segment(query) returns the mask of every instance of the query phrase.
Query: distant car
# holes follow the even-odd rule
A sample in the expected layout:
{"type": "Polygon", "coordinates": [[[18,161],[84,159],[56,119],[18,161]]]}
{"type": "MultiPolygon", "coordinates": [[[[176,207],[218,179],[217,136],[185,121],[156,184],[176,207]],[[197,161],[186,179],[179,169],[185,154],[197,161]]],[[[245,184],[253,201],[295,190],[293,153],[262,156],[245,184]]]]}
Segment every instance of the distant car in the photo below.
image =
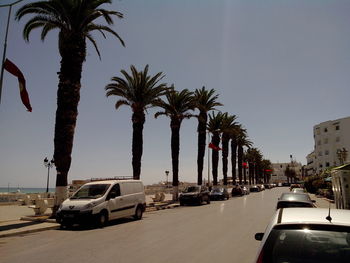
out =
{"type": "Polygon", "coordinates": [[[202,186],[189,186],[184,189],[184,191],[180,194],[179,199],[180,205],[182,206],[186,204],[196,204],[201,205],[205,201],[208,205],[210,202],[210,193],[208,189],[206,187],[202,186]]]}
{"type": "Polygon", "coordinates": [[[293,193],[306,193],[306,192],[304,188],[294,188],[290,191],[293,193]]]}
{"type": "Polygon", "coordinates": [[[214,187],[210,192],[210,199],[213,200],[228,200],[229,198],[229,194],[226,188],[222,187],[214,187]]]}
{"type": "Polygon", "coordinates": [[[265,189],[271,189],[272,187],[272,185],[268,184],[264,184],[265,189]]]}
{"type": "Polygon", "coordinates": [[[263,190],[264,192],[265,188],[264,184],[259,184],[258,186],[262,192],[263,190]]]}
{"type": "Polygon", "coordinates": [[[239,185],[237,185],[233,187],[231,193],[232,196],[243,196],[244,194],[242,187],[239,185]]]}
{"type": "Polygon", "coordinates": [[[256,258],[254,262],[259,263],[284,262],[306,262],[310,263],[341,262],[349,262],[350,256],[350,210],[345,210],[331,209],[331,210],[320,208],[315,209],[309,208],[288,208],[286,209],[278,209],[264,233],[255,233],[255,239],[261,242],[256,258]]]}
{"type": "Polygon", "coordinates": [[[242,185],[241,187],[244,195],[248,195],[250,193],[249,188],[250,187],[242,185]]]}
{"type": "Polygon", "coordinates": [[[260,192],[261,191],[260,187],[256,186],[258,185],[254,185],[250,187],[250,192],[260,192]]]}
{"type": "Polygon", "coordinates": [[[315,200],[311,200],[310,196],[306,193],[292,193],[288,192],[290,193],[283,193],[279,199],[278,197],[277,208],[277,209],[281,208],[296,207],[316,207],[314,203],[315,203],[315,200]]]}

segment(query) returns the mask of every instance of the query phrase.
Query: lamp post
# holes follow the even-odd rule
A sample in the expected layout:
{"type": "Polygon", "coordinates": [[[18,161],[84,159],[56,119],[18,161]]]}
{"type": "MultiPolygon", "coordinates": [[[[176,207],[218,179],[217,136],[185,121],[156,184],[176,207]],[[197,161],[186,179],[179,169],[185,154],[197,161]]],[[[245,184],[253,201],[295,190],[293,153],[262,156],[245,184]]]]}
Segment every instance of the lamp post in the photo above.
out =
{"type": "Polygon", "coordinates": [[[50,159],[52,160],[50,162],[47,157],[44,160],[44,165],[48,170],[47,180],[47,184],[46,193],[48,193],[49,183],[49,176],[50,168],[52,168],[54,164],[54,159],[50,159]]]}
{"type": "Polygon", "coordinates": [[[169,171],[167,170],[165,171],[166,177],[166,188],[168,188],[168,179],[169,171]]]}

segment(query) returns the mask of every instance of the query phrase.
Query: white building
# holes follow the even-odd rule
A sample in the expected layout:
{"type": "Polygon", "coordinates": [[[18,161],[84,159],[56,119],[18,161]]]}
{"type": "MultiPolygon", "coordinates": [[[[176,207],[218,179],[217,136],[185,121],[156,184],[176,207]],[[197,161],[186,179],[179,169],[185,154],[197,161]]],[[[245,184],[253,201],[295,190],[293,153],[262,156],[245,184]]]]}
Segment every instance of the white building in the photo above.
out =
{"type": "Polygon", "coordinates": [[[271,176],[271,179],[272,183],[280,183],[287,182],[287,177],[285,176],[285,172],[288,166],[289,166],[290,169],[294,169],[298,178],[301,178],[302,168],[302,164],[294,161],[293,162],[285,163],[272,163],[273,172],[271,176]]]}
{"type": "Polygon", "coordinates": [[[314,151],[307,156],[307,166],[308,174],[319,174],[325,169],[329,167],[338,166],[344,163],[350,162],[350,155],[348,152],[350,149],[350,116],[345,118],[323,122],[319,124],[314,126],[313,130],[314,138],[314,151]],[[339,152],[344,152],[344,151],[348,153],[342,156],[347,158],[340,160],[339,156],[339,152]]]}

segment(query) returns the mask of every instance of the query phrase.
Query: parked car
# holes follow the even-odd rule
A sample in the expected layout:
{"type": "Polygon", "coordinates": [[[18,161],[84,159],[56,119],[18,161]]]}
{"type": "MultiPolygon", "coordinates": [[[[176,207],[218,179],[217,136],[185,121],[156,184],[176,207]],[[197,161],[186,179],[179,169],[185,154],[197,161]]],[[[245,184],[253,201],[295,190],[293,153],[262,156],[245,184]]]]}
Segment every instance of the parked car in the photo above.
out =
{"type": "Polygon", "coordinates": [[[249,187],[244,185],[241,185],[242,190],[244,195],[248,195],[250,192],[249,187]]]}
{"type": "Polygon", "coordinates": [[[273,187],[269,184],[264,184],[265,189],[271,189],[273,187]]]}
{"type": "Polygon", "coordinates": [[[125,217],[133,216],[137,220],[141,219],[146,206],[144,187],[141,181],[137,180],[104,180],[86,183],[80,188],[68,199],[63,202],[56,213],[56,221],[61,224],[62,227],[66,226],[70,226],[76,223],[80,224],[89,223],[96,223],[100,226],[104,226],[109,220],[125,217]]]}
{"type": "Polygon", "coordinates": [[[232,197],[235,196],[243,196],[244,194],[242,187],[239,185],[237,185],[233,187],[231,193],[232,197]]]}
{"type": "Polygon", "coordinates": [[[228,200],[229,198],[229,194],[226,188],[222,187],[214,187],[210,192],[210,199],[213,200],[228,200]]]}
{"type": "Polygon", "coordinates": [[[309,208],[287,208],[287,209],[278,209],[264,233],[255,233],[255,239],[261,242],[256,258],[254,262],[260,263],[287,262],[303,262],[314,263],[337,262],[349,262],[350,256],[350,210],[331,209],[331,210],[320,208],[315,209],[309,208]]]}
{"type": "Polygon", "coordinates": [[[315,200],[311,200],[310,196],[306,193],[294,193],[288,192],[290,193],[283,193],[278,200],[277,205],[277,209],[281,208],[294,207],[316,207],[314,203],[315,203],[315,200]]]}
{"type": "Polygon", "coordinates": [[[254,185],[250,187],[250,192],[260,192],[261,190],[259,186],[255,185],[254,185]]]}
{"type": "Polygon", "coordinates": [[[180,194],[179,199],[180,205],[182,206],[186,204],[196,204],[201,205],[205,201],[208,205],[210,202],[210,193],[208,189],[206,187],[202,186],[189,186],[184,189],[184,191],[180,194]]]}

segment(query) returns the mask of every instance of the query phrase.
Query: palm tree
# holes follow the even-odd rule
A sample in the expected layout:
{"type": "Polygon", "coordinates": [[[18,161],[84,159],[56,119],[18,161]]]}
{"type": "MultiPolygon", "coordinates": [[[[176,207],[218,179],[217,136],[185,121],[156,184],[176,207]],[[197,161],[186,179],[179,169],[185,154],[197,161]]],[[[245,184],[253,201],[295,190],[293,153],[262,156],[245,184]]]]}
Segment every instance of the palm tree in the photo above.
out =
{"type": "Polygon", "coordinates": [[[239,124],[238,123],[232,133],[230,133],[231,145],[231,168],[232,180],[235,185],[236,179],[236,175],[237,157],[237,147],[238,149],[237,138],[242,135],[241,134],[246,132],[246,130],[242,128],[243,127],[239,124]]]}
{"type": "Polygon", "coordinates": [[[202,186],[202,178],[204,159],[205,154],[206,138],[206,129],[208,117],[208,112],[212,110],[216,110],[216,106],[222,106],[222,104],[217,101],[218,97],[214,89],[207,90],[203,85],[202,89],[196,89],[194,93],[193,99],[195,106],[199,111],[198,117],[198,124],[197,128],[198,136],[198,143],[197,166],[197,184],[202,186]]]}
{"type": "Polygon", "coordinates": [[[228,113],[224,113],[223,117],[221,131],[222,129],[222,156],[223,184],[227,186],[227,179],[228,163],[229,141],[232,134],[236,133],[237,127],[237,123],[233,120],[237,119],[235,115],[228,115],[228,113]]]}
{"type": "Polygon", "coordinates": [[[264,183],[269,183],[272,169],[272,164],[270,160],[264,159],[263,159],[261,163],[263,174],[264,183]]]}
{"type": "Polygon", "coordinates": [[[212,169],[213,181],[213,185],[217,185],[218,183],[218,171],[219,151],[220,137],[224,116],[225,115],[220,112],[219,111],[216,115],[213,111],[212,115],[209,114],[209,120],[207,126],[208,131],[212,134],[212,137],[211,144],[213,148],[212,151],[212,169]]]}
{"type": "Polygon", "coordinates": [[[111,3],[111,0],[48,0],[29,3],[21,7],[16,13],[16,19],[19,20],[26,15],[35,15],[25,25],[23,32],[23,36],[26,41],[29,41],[29,36],[33,29],[42,28],[41,35],[41,40],[45,40],[48,32],[55,29],[59,29],[58,40],[58,47],[61,58],[59,75],[59,80],[57,96],[57,105],[55,125],[54,146],[54,159],[57,172],[54,214],[60,204],[67,197],[67,180],[71,162],[71,156],[77,117],[78,113],[78,105],[80,97],[82,66],[86,58],[86,39],[92,43],[100,57],[100,54],[95,40],[91,34],[94,30],[101,33],[105,36],[104,32],[108,32],[117,37],[124,47],[124,42],[117,33],[107,26],[95,23],[96,20],[104,19],[109,26],[113,24],[112,16],[119,18],[124,17],[121,13],[114,11],[110,11],[100,8],[101,4],[111,3]]]}
{"type": "Polygon", "coordinates": [[[238,174],[239,184],[242,184],[243,170],[243,163],[244,147],[248,147],[249,148],[252,144],[252,143],[247,137],[247,133],[245,129],[241,128],[239,133],[236,139],[238,151],[237,157],[238,167],[238,174]]]}
{"type": "Polygon", "coordinates": [[[168,92],[166,96],[167,101],[161,100],[157,103],[157,106],[161,107],[164,111],[157,112],[155,115],[156,118],[161,115],[167,116],[170,118],[171,138],[171,152],[172,160],[173,182],[173,199],[174,201],[178,200],[178,186],[179,182],[178,177],[179,157],[180,145],[180,130],[183,119],[192,117],[195,115],[190,114],[189,111],[194,110],[194,106],[192,98],[193,93],[186,89],[185,89],[180,92],[176,91],[168,92]]]}
{"type": "Polygon", "coordinates": [[[258,172],[260,169],[260,163],[262,159],[262,155],[260,151],[256,148],[251,148],[247,150],[247,154],[246,154],[249,165],[249,182],[252,183],[259,183],[258,172]]]}
{"type": "Polygon", "coordinates": [[[130,106],[132,110],[132,122],[133,126],[132,145],[132,156],[133,178],[136,179],[140,179],[141,169],[141,159],[143,151],[143,129],[145,121],[145,111],[149,108],[154,107],[159,101],[161,96],[165,95],[170,90],[165,83],[158,84],[163,77],[163,73],[160,72],[153,76],[148,76],[148,66],[147,64],[143,71],[138,72],[134,65],[130,66],[131,72],[131,76],[124,70],[120,70],[125,79],[118,77],[112,77],[112,82],[105,87],[107,97],[112,95],[120,97],[123,99],[118,100],[115,105],[116,110],[118,110],[120,106],[125,105],[130,106]]]}

